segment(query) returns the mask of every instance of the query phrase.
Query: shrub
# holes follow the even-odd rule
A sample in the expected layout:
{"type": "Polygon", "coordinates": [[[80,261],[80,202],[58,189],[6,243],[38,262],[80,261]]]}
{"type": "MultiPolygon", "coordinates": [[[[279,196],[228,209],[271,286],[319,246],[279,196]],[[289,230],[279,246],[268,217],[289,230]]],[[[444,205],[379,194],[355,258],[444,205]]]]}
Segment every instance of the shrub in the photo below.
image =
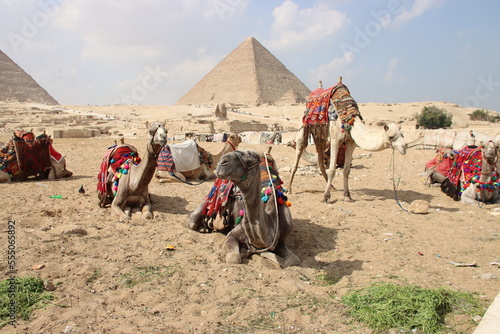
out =
{"type": "Polygon", "coordinates": [[[435,106],[429,106],[422,109],[421,113],[416,115],[417,125],[423,128],[430,129],[449,128],[452,124],[452,115],[448,113],[444,110],[435,106]]]}
{"type": "Polygon", "coordinates": [[[476,110],[471,114],[469,114],[470,120],[476,121],[474,120],[485,121],[491,121],[490,118],[491,118],[488,112],[484,110],[476,110]]]}

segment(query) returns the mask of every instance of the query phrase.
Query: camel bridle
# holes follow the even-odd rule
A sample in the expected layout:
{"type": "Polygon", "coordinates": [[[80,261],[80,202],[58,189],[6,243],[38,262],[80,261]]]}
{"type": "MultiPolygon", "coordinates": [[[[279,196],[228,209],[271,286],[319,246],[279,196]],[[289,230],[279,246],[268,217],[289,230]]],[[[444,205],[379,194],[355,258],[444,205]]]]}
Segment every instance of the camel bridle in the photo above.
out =
{"type": "Polygon", "coordinates": [[[241,181],[244,181],[246,178],[246,172],[258,166],[259,166],[260,162],[259,160],[249,166],[243,159],[241,151],[236,150],[234,152],[238,158],[245,172],[245,173],[242,178],[241,181]]]}
{"type": "Polygon", "coordinates": [[[157,159],[162,149],[162,147],[161,145],[158,151],[159,152],[155,152],[153,146],[154,143],[155,145],[154,139],[155,141],[156,132],[161,128],[165,130],[165,132],[167,132],[163,125],[159,124],[153,129],[155,130],[149,130],[149,134],[151,135],[150,145],[148,146],[148,153],[155,159],[157,159]],[[150,152],[149,150],[149,146],[150,146],[153,148],[153,152],[150,152]]]}

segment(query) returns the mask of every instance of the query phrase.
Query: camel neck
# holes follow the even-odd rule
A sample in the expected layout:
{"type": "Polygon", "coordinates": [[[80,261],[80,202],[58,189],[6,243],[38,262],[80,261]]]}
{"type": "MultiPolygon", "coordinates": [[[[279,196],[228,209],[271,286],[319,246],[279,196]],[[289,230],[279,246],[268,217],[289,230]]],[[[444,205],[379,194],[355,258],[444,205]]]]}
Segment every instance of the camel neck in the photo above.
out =
{"type": "Polygon", "coordinates": [[[270,196],[268,203],[264,203],[261,198],[261,185],[260,168],[253,168],[252,170],[248,171],[246,180],[237,185],[241,191],[245,207],[245,216],[242,222],[242,227],[253,242],[253,246],[257,248],[263,248],[272,246],[274,233],[270,233],[267,231],[274,231],[276,226],[277,212],[273,212],[276,210],[266,210],[265,206],[273,204],[270,202],[274,200],[274,195],[270,196]],[[271,211],[271,215],[267,213],[271,211]]]}
{"type": "Polygon", "coordinates": [[[383,129],[371,129],[367,128],[363,122],[357,116],[350,132],[350,135],[358,146],[362,149],[368,151],[380,151],[385,149],[391,147],[391,145],[386,133],[383,129]]]}
{"type": "Polygon", "coordinates": [[[154,175],[156,167],[156,157],[152,155],[156,152],[155,150],[155,145],[149,142],[146,148],[146,153],[144,157],[138,165],[131,167],[135,169],[129,182],[131,189],[142,189],[146,188],[149,184],[154,175]],[[137,177],[133,176],[137,174],[137,177]]]}

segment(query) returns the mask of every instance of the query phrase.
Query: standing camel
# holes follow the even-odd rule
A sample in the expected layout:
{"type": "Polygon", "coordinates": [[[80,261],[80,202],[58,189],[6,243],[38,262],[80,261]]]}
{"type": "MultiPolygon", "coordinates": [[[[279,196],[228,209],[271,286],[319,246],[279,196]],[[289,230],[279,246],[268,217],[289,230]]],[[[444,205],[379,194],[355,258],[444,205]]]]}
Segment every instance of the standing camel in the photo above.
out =
{"type": "Polygon", "coordinates": [[[328,140],[330,140],[330,161],[336,161],[341,143],[346,144],[343,174],[344,178],[344,201],[353,201],[349,191],[348,181],[354,150],[356,146],[368,151],[379,151],[389,148],[397,149],[401,154],[406,154],[406,144],[398,126],[394,123],[384,124],[383,128],[374,130],[366,127],[359,112],[358,105],[351,96],[347,87],[342,84],[342,77],[336,85],[325,90],[320,88],[312,92],[307,105],[306,113],[303,118],[303,125],[299,133],[297,143],[296,156],[289,187],[291,193],[293,180],[302,153],[306,147],[309,135],[312,135],[318,155],[318,166],[327,183],[324,195],[323,202],[330,202],[332,183],[336,170],[336,164],[331,164],[326,171],[323,163],[325,150],[328,140]],[[335,119],[331,126],[328,112],[330,102],[335,107],[336,113],[333,118],[335,119]]]}
{"type": "Polygon", "coordinates": [[[122,154],[123,159],[120,163],[117,171],[108,172],[107,168],[102,168],[109,165],[108,158],[113,162],[113,154],[106,155],[103,162],[99,176],[98,190],[101,199],[105,196],[112,198],[111,207],[113,213],[118,216],[120,222],[129,222],[133,210],[142,210],[142,219],[152,219],[153,217],[148,187],[156,168],[156,161],[158,154],[167,141],[167,132],[163,123],[155,122],[150,125],[146,124],[148,128],[148,142],[145,156],[142,160],[137,157],[135,148],[125,145],[120,146],[119,148],[131,148],[130,153],[122,154]]]}
{"type": "MultiPolygon", "coordinates": [[[[208,155],[208,160],[211,162],[203,161],[200,156],[200,166],[192,170],[184,171],[170,171],[168,167],[160,168],[160,160],[159,158],[158,168],[155,175],[159,180],[159,183],[163,183],[167,179],[171,179],[172,176],[179,180],[185,182],[188,180],[205,180],[213,178],[215,168],[221,157],[225,154],[233,151],[237,149],[242,140],[240,136],[236,134],[230,134],[227,139],[221,151],[215,154],[210,153],[198,146],[198,152],[202,152],[204,153],[199,155],[208,155]]],[[[160,153],[160,158],[165,149],[171,148],[176,145],[169,145],[162,148],[162,153],[160,153]]]]}
{"type": "MultiPolygon", "coordinates": [[[[285,239],[292,229],[293,221],[286,197],[283,193],[275,162],[269,154],[262,154],[249,150],[238,150],[224,155],[217,166],[215,173],[218,178],[231,181],[240,189],[243,204],[243,208],[240,220],[228,234],[223,246],[227,263],[241,263],[241,259],[257,253],[276,262],[283,268],[300,263],[298,257],[289,250],[285,243],[285,239]]],[[[192,220],[199,216],[199,212],[195,211],[190,218],[192,220]]]]}

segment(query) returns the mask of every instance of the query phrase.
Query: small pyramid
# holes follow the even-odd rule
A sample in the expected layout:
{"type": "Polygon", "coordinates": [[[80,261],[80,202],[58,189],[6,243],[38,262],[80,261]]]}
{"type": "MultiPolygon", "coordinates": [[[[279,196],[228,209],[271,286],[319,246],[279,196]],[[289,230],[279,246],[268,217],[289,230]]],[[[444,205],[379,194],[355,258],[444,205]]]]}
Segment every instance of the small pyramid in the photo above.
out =
{"type": "Polygon", "coordinates": [[[59,103],[28,74],[2,51],[0,51],[0,101],[5,102],[25,102],[38,103],[50,105],[56,105],[59,103]]]}
{"type": "Polygon", "coordinates": [[[182,97],[177,101],[177,105],[195,104],[214,105],[223,102],[237,104],[255,105],[268,104],[274,105],[278,102],[305,103],[308,95],[311,91],[272,54],[253,37],[249,37],[237,47],[182,97]]]}

